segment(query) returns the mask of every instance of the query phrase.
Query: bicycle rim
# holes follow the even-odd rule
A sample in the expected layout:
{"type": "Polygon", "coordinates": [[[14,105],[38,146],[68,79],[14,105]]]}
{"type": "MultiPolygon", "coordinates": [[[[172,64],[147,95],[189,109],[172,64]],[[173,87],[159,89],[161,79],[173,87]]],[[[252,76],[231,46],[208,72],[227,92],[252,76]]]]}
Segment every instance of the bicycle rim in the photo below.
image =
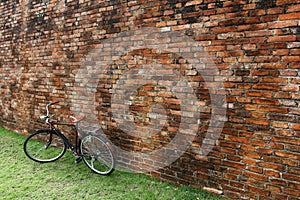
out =
{"type": "Polygon", "coordinates": [[[89,135],[82,138],[82,139],[80,147],[81,152],[83,156],[83,159],[86,165],[94,172],[98,174],[104,175],[108,175],[112,173],[114,171],[115,161],[111,148],[108,145],[106,140],[99,136],[89,135]]]}
{"type": "Polygon", "coordinates": [[[66,151],[66,146],[64,142],[62,140],[54,131],[48,130],[41,130],[31,135],[25,140],[24,145],[24,151],[27,156],[31,159],[37,162],[43,163],[56,161],[58,159],[62,157],[66,151]]]}

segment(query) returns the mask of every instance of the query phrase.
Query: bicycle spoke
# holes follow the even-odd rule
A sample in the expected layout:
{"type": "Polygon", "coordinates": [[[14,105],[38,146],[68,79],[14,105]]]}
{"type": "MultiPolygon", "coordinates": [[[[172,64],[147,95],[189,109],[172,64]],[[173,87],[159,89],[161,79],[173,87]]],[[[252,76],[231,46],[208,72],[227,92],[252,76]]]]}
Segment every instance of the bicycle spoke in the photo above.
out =
{"type": "Polygon", "coordinates": [[[92,157],[91,164],[92,168],[94,168],[94,165],[95,159],[96,158],[92,157]]]}

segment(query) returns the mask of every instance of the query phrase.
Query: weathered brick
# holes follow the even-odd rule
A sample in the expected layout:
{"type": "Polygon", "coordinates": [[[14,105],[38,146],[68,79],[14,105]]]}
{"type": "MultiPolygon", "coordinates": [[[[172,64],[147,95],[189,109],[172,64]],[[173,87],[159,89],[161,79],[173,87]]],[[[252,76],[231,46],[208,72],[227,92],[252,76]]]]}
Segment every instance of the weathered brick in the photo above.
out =
{"type": "Polygon", "coordinates": [[[271,22],[267,25],[269,25],[269,28],[275,28],[273,29],[278,28],[283,28],[297,26],[298,24],[298,22],[296,21],[274,21],[276,22],[271,22]]]}
{"type": "Polygon", "coordinates": [[[286,20],[290,20],[299,19],[300,17],[300,12],[296,12],[298,13],[283,14],[282,13],[279,17],[279,20],[283,20],[281,21],[286,20]]]}
{"type": "Polygon", "coordinates": [[[291,92],[298,92],[299,90],[299,86],[297,85],[286,85],[282,87],[282,91],[291,92]]]}
{"type": "Polygon", "coordinates": [[[247,91],[247,96],[257,97],[272,98],[272,93],[270,92],[253,91],[247,91]]]}
{"type": "Polygon", "coordinates": [[[263,119],[258,119],[250,118],[252,119],[248,118],[250,119],[246,119],[246,123],[260,125],[269,126],[270,125],[270,121],[263,119]]]}
{"type": "Polygon", "coordinates": [[[298,198],[299,196],[299,190],[292,189],[288,188],[284,188],[284,192],[289,195],[292,195],[298,198]]]}
{"type": "Polygon", "coordinates": [[[296,5],[298,4],[294,5],[291,5],[287,7],[287,13],[300,11],[300,5],[296,5]]]}
{"type": "Polygon", "coordinates": [[[266,184],[266,187],[268,190],[280,193],[282,190],[280,186],[276,186],[268,184],[267,186],[266,184]]]}
{"type": "Polygon", "coordinates": [[[259,108],[260,111],[265,112],[270,112],[281,113],[285,114],[288,113],[288,109],[286,108],[279,107],[267,106],[263,106],[259,108]]]}
{"type": "Polygon", "coordinates": [[[273,152],[276,153],[274,154],[280,157],[283,157],[297,160],[298,159],[300,158],[300,155],[298,155],[294,153],[281,151],[277,151],[273,152]]]}
{"type": "Polygon", "coordinates": [[[282,61],[287,62],[299,62],[300,61],[300,57],[299,59],[300,56],[284,56],[282,57],[282,61]]]}
{"type": "Polygon", "coordinates": [[[299,131],[300,129],[300,124],[298,123],[295,124],[294,122],[292,125],[291,123],[291,127],[294,131],[295,130],[299,131]]]}
{"type": "Polygon", "coordinates": [[[261,90],[269,90],[278,91],[280,90],[280,86],[276,84],[254,84],[253,87],[254,89],[261,90]]]}
{"type": "Polygon", "coordinates": [[[255,57],[254,61],[260,63],[265,63],[278,62],[280,61],[280,57],[278,56],[262,56],[260,57],[255,57]]]}
{"type": "Polygon", "coordinates": [[[247,186],[247,188],[248,190],[256,193],[262,195],[269,196],[270,192],[266,190],[262,189],[258,187],[252,186],[248,185],[250,186],[247,186]]]}
{"type": "Polygon", "coordinates": [[[274,177],[278,177],[276,178],[280,177],[280,175],[279,171],[277,171],[269,169],[264,169],[264,173],[265,175],[271,177],[269,176],[274,177]]]}
{"type": "Polygon", "coordinates": [[[297,39],[295,35],[289,35],[287,36],[275,36],[269,37],[268,42],[272,43],[273,42],[289,42],[296,41],[296,39],[297,39]]]}
{"type": "Polygon", "coordinates": [[[284,168],[282,165],[273,163],[266,163],[262,162],[258,164],[258,166],[263,167],[265,169],[271,169],[279,171],[282,171],[284,168]]]}
{"type": "Polygon", "coordinates": [[[286,78],[270,78],[262,77],[260,80],[261,83],[273,83],[286,84],[288,83],[288,79],[286,78]]]}
{"type": "Polygon", "coordinates": [[[272,121],[272,126],[276,128],[283,128],[287,129],[289,126],[288,122],[282,122],[274,121],[273,123],[272,121]]]}
{"type": "Polygon", "coordinates": [[[251,101],[256,104],[271,105],[279,105],[279,101],[278,100],[274,100],[264,99],[256,98],[251,101]]]}

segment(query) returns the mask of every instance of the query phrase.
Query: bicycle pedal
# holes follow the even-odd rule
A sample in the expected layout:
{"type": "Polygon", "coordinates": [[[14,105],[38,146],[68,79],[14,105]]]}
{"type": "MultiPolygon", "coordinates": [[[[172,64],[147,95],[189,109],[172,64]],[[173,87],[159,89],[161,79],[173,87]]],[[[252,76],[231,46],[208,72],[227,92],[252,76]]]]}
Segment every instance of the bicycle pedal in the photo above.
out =
{"type": "Polygon", "coordinates": [[[75,159],[75,164],[77,164],[81,162],[82,161],[82,157],[78,156],[76,156],[75,159]]]}

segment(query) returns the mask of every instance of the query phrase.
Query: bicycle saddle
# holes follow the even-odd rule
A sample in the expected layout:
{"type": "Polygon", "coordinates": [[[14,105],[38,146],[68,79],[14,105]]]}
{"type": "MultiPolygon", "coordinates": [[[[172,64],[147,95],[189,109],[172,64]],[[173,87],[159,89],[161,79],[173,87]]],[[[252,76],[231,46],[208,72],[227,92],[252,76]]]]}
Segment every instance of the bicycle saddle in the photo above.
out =
{"type": "Polygon", "coordinates": [[[77,123],[81,121],[85,118],[85,115],[83,115],[77,118],[73,116],[70,116],[69,118],[72,123],[77,123]]]}

